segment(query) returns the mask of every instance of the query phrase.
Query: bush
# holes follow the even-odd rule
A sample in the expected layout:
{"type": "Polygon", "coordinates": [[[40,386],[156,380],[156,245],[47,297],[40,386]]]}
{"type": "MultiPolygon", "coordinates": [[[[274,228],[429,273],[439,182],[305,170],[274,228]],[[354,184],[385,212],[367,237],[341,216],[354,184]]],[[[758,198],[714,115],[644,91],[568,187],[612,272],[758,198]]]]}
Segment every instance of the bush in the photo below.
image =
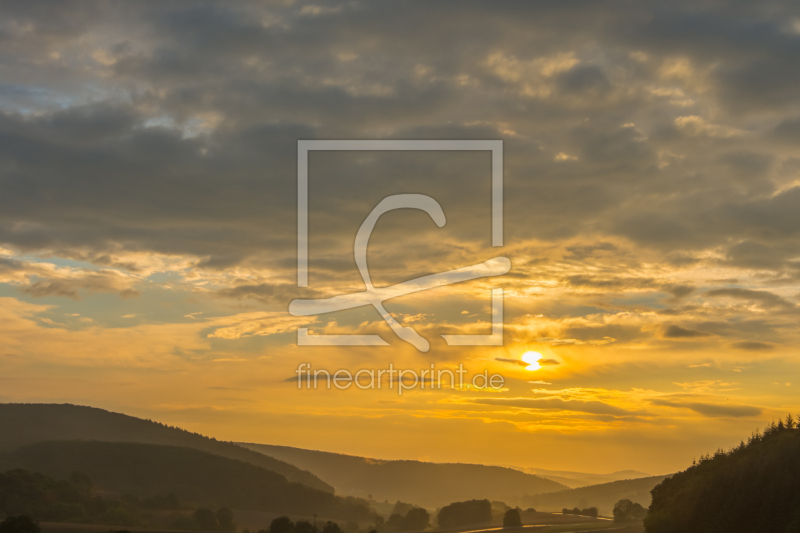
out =
{"type": "Polygon", "coordinates": [[[218,526],[216,515],[211,509],[203,508],[197,508],[193,515],[195,528],[204,531],[216,531],[218,526]]]}
{"type": "Polygon", "coordinates": [[[492,511],[490,500],[471,500],[463,502],[456,502],[442,508],[439,512],[437,519],[439,526],[443,528],[449,528],[491,521],[492,517],[491,511],[492,511]]]}
{"type": "Polygon", "coordinates": [[[515,509],[509,509],[505,514],[503,520],[503,527],[518,527],[522,526],[522,523],[520,514],[519,509],[513,508],[515,509]]]}
{"type": "Polygon", "coordinates": [[[430,517],[428,511],[422,508],[417,507],[409,510],[404,519],[404,529],[408,531],[419,531],[427,529],[430,523],[430,517]]]}
{"type": "Polygon", "coordinates": [[[337,523],[330,521],[328,521],[325,525],[322,530],[322,533],[342,533],[342,531],[340,527],[337,523]]]}
{"type": "Polygon", "coordinates": [[[413,507],[403,516],[397,513],[391,515],[387,523],[388,528],[393,531],[419,531],[427,529],[430,524],[430,516],[427,510],[419,507],[413,507]]]}
{"type": "Polygon", "coordinates": [[[287,516],[283,516],[276,518],[272,521],[269,529],[269,533],[293,533],[295,525],[287,516]]]}
{"type": "Polygon", "coordinates": [[[295,524],[294,529],[294,533],[316,533],[316,529],[314,527],[310,522],[302,520],[298,520],[295,524]]]}
{"type": "Polygon", "coordinates": [[[38,523],[31,518],[25,515],[21,515],[19,516],[10,516],[0,523],[0,533],[40,533],[41,531],[38,523]]]}
{"type": "Polygon", "coordinates": [[[624,499],[617,502],[614,507],[613,512],[614,521],[643,520],[647,514],[647,510],[638,503],[631,502],[631,500],[624,499]]]}
{"type": "Polygon", "coordinates": [[[218,522],[219,531],[227,533],[235,532],[237,528],[234,519],[234,515],[232,511],[225,507],[221,507],[223,508],[218,509],[216,513],[217,522],[218,522]]]}
{"type": "Polygon", "coordinates": [[[564,508],[562,510],[562,514],[576,515],[596,518],[599,514],[598,509],[594,507],[587,508],[582,510],[576,507],[572,509],[564,508]]]}

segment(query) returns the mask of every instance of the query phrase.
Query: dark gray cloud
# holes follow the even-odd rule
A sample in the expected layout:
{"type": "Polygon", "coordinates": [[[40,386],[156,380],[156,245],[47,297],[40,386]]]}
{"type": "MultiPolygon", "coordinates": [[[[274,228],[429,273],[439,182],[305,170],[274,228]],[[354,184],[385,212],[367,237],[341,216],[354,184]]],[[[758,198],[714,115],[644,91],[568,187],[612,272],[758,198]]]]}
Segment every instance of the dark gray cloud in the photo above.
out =
{"type": "Polygon", "coordinates": [[[734,348],[749,351],[761,351],[772,350],[777,346],[775,344],[766,342],[758,341],[739,341],[731,344],[734,348]]]}
{"type": "Polygon", "coordinates": [[[508,363],[519,366],[526,367],[530,365],[530,363],[523,361],[519,359],[509,358],[495,358],[495,360],[508,363]]]}
{"type": "Polygon", "coordinates": [[[617,246],[611,243],[605,242],[587,245],[576,245],[568,246],[565,248],[570,257],[581,260],[591,256],[598,252],[609,251],[609,252],[618,250],[617,246]]]}
{"type": "Polygon", "coordinates": [[[631,416],[645,414],[640,411],[630,411],[601,401],[591,400],[565,400],[557,398],[490,398],[488,399],[473,399],[471,403],[520,409],[541,410],[557,410],[617,416],[631,416]]]}
{"type": "Polygon", "coordinates": [[[220,290],[215,293],[220,297],[238,299],[251,299],[267,303],[283,303],[291,300],[295,298],[313,298],[319,296],[319,292],[308,289],[299,289],[295,284],[283,283],[277,284],[262,283],[258,284],[245,284],[220,290]]]}
{"type": "Polygon", "coordinates": [[[762,409],[757,407],[741,405],[711,404],[712,403],[674,401],[659,399],[655,399],[650,401],[653,405],[687,409],[693,411],[710,418],[733,418],[756,417],[762,413],[762,409]]]}
{"type": "MultiPolygon", "coordinates": [[[[662,313],[698,313],[692,327],[668,326],[664,338],[759,336],[781,328],[767,319],[730,321],[703,308],[701,300],[729,298],[753,303],[775,315],[795,310],[794,303],[772,292],[797,282],[800,192],[792,146],[798,135],[796,61],[800,35],[790,22],[800,11],[792,2],[642,2],[514,3],[446,2],[423,6],[383,1],[324,4],[202,3],[4,3],[0,13],[0,245],[30,254],[38,253],[136,272],[144,267],[120,256],[151,253],[191,257],[197,269],[226,270],[236,267],[271,271],[267,279],[238,279],[214,295],[272,303],[291,298],[295,259],[296,143],[299,138],[489,138],[505,140],[505,242],[522,249],[533,240],[565,251],[529,261],[512,274],[519,280],[536,279],[547,266],[559,269],[552,277],[570,287],[591,290],[596,301],[564,314],[660,308],[662,313]],[[655,276],[656,264],[665,272],[694,265],[730,268],[737,279],[753,276],[770,288],[707,289],[692,281],[655,276]],[[657,291],[636,303],[602,300],[595,294],[657,291]],[[603,259],[608,268],[576,272],[603,259]]],[[[423,192],[440,200],[449,220],[446,228],[435,228],[427,217],[389,215],[377,226],[370,261],[377,279],[387,284],[430,272],[431,263],[470,264],[489,240],[487,154],[317,154],[311,157],[311,279],[356,286],[351,241],[366,212],[388,193],[423,192]]],[[[571,339],[643,339],[642,325],[606,324],[599,328],[572,324],[563,332],[571,339]]],[[[25,288],[30,294],[75,296],[75,288],[57,280],[34,280],[25,288]]]]}
{"type": "Polygon", "coordinates": [[[617,289],[630,289],[653,288],[656,284],[654,279],[650,278],[603,278],[585,275],[574,275],[565,278],[563,281],[569,285],[575,287],[583,287],[612,290],[617,289]]]}
{"type": "MultiPolygon", "coordinates": [[[[530,366],[532,364],[525,361],[519,359],[509,358],[496,357],[495,360],[497,361],[504,362],[524,367],[530,366]]],[[[539,365],[544,366],[555,366],[561,364],[559,360],[548,358],[544,358],[537,361],[539,365]]]]}
{"type": "Polygon", "coordinates": [[[675,325],[670,325],[665,327],[662,333],[664,338],[673,339],[693,338],[706,337],[710,335],[708,333],[692,329],[688,329],[675,325]]]}

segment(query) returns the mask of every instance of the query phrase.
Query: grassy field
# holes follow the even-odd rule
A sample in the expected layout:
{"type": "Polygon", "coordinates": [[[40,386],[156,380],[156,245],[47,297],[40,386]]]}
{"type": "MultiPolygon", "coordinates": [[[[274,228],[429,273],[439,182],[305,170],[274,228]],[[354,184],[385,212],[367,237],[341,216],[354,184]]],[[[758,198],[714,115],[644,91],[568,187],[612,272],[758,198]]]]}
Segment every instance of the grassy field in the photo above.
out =
{"type": "Polygon", "coordinates": [[[523,511],[521,514],[522,523],[526,525],[545,525],[576,524],[607,524],[611,522],[603,518],[595,518],[576,515],[565,515],[561,513],[537,512],[531,512],[523,511]]]}
{"type": "MultiPolygon", "coordinates": [[[[511,528],[493,527],[488,524],[478,527],[449,530],[443,533],[511,533],[560,532],[564,533],[601,530],[613,531],[617,533],[643,533],[643,526],[639,524],[626,526],[621,526],[610,520],[549,513],[522,513],[527,517],[522,521],[525,525],[519,528],[511,528]]],[[[42,533],[107,533],[124,530],[134,533],[178,533],[173,531],[149,529],[138,527],[113,526],[96,524],[81,524],[41,522],[42,533]]],[[[236,517],[239,531],[246,528],[251,530],[268,529],[270,521],[280,515],[270,513],[236,511],[236,517]]],[[[313,517],[289,515],[292,520],[306,520],[313,521],[313,517]]],[[[330,518],[317,516],[317,526],[323,524],[330,518]]],[[[370,530],[371,524],[364,523],[358,525],[365,530],[370,530]]],[[[434,528],[430,532],[440,532],[434,528]]],[[[343,525],[341,519],[336,521],[343,525]]]]}
{"type": "Polygon", "coordinates": [[[40,525],[42,533],[106,533],[120,531],[127,531],[131,533],[176,533],[178,532],[162,529],[150,529],[134,526],[127,526],[92,524],[59,523],[55,522],[40,522],[40,525]]]}
{"type": "MultiPolygon", "coordinates": [[[[622,526],[606,518],[594,518],[556,513],[523,513],[523,526],[516,528],[493,527],[487,524],[481,527],[467,527],[456,530],[449,530],[443,533],[523,533],[546,532],[575,532],[600,530],[615,531],[615,533],[643,533],[643,526],[639,523],[622,526]]],[[[431,531],[439,531],[435,529],[431,531]]]]}
{"type": "Polygon", "coordinates": [[[596,523],[574,524],[570,525],[566,524],[551,526],[547,526],[540,529],[543,532],[576,532],[602,530],[613,531],[616,533],[644,533],[643,525],[621,526],[610,521],[601,523],[595,522],[596,523]]]}

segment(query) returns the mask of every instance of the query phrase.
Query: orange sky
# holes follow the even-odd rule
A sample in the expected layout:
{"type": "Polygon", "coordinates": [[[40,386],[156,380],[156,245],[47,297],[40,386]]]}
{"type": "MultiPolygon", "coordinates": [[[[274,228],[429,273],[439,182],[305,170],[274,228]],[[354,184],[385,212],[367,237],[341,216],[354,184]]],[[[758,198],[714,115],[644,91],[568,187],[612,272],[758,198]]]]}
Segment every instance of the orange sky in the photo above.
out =
{"type": "Polygon", "coordinates": [[[316,5],[290,2],[169,8],[155,4],[86,5],[86,9],[6,9],[0,62],[0,402],[75,402],[146,417],[223,439],[289,445],[376,457],[471,462],[597,472],[631,469],[662,475],[687,467],[695,457],[732,445],[775,418],[800,411],[797,350],[800,238],[800,122],[795,78],[796,5],[779,2],[727,10],[723,2],[694,7],[599,2],[577,6],[524,4],[409,7],[390,3],[316,5]],[[510,273],[389,300],[386,310],[432,343],[426,354],[397,338],[374,309],[366,307],[317,317],[294,317],[287,312],[291,299],[329,297],[365,289],[353,259],[353,240],[362,221],[382,198],[399,193],[427,194],[441,205],[448,222],[440,229],[425,214],[404,209],[381,216],[370,239],[369,266],[375,285],[384,286],[505,256],[512,262],[510,273]],[[487,152],[316,152],[309,159],[309,287],[296,287],[297,141],[304,139],[500,139],[504,150],[504,247],[491,248],[491,160],[487,152]],[[440,390],[297,390],[295,370],[303,363],[326,370],[458,368],[503,375],[506,383],[498,390],[447,387],[440,390]],[[446,346],[441,334],[490,333],[490,289],[504,288],[504,346],[446,346]],[[318,334],[380,334],[388,347],[296,346],[299,326],[318,334]],[[516,362],[530,350],[547,362],[533,372],[516,362]]]}

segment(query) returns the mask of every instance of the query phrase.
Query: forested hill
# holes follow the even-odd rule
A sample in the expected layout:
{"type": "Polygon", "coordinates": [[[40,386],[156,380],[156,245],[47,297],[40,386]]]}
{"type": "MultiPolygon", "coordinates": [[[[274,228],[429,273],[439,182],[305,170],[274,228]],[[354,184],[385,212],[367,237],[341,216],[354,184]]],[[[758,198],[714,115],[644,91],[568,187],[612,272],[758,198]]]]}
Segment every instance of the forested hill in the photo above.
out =
{"type": "Polygon", "coordinates": [[[652,502],[645,524],[647,533],[800,533],[800,430],[796,428],[794,420],[788,418],[786,422],[770,425],[763,434],[753,434],[748,441],[728,452],[719,451],[712,457],[704,457],[690,468],[667,479],[654,489],[652,502]]]}
{"type": "Polygon", "coordinates": [[[0,404],[0,450],[12,450],[24,445],[42,441],[63,440],[88,440],[158,444],[191,448],[246,462],[280,474],[290,481],[328,492],[333,493],[333,487],[308,472],[282,461],[234,444],[213,439],[174,427],[96,408],[63,404],[0,404]]]}
{"type": "Polygon", "coordinates": [[[253,449],[283,460],[314,473],[325,481],[335,486],[338,493],[365,497],[370,495],[377,500],[405,501],[434,508],[457,501],[484,499],[497,500],[516,505],[521,495],[555,491],[568,488],[559,483],[510,468],[472,464],[446,463],[432,463],[408,460],[382,460],[318,451],[280,446],[253,444],[242,444],[253,449]]]}
{"type": "Polygon", "coordinates": [[[338,497],[326,492],[288,481],[281,475],[242,461],[234,460],[194,449],[150,444],[90,441],[47,441],[27,445],[12,451],[0,452],[0,472],[20,468],[58,479],[65,479],[75,471],[89,476],[98,489],[120,495],[131,494],[141,498],[174,493],[179,500],[202,506],[306,515],[317,513],[344,519],[363,519],[371,516],[367,501],[338,497]]]}
{"type": "Polygon", "coordinates": [[[610,516],[616,502],[623,499],[628,499],[646,508],[650,502],[651,497],[650,492],[653,488],[664,480],[666,476],[654,476],[643,478],[617,481],[544,494],[533,495],[524,497],[520,503],[521,508],[533,507],[541,511],[559,511],[564,508],[581,507],[579,508],[597,507],[601,514],[610,516]]]}

